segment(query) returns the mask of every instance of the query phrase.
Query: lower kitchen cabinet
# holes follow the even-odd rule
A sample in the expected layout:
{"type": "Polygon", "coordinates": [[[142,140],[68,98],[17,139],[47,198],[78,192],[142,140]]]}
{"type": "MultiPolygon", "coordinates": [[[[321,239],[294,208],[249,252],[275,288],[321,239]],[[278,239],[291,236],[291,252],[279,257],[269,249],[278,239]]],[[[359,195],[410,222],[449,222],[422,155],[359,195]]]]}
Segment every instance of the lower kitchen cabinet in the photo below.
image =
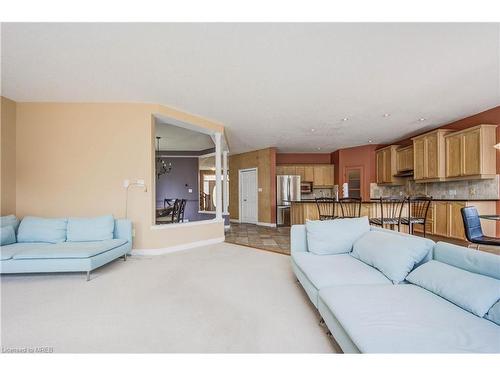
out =
{"type": "MultiPolygon", "coordinates": [[[[480,215],[492,214],[496,214],[496,202],[492,201],[433,201],[428,213],[426,230],[427,234],[432,234],[438,236],[464,241],[466,241],[464,226],[461,214],[461,208],[475,205],[480,215]]],[[[485,220],[481,220],[482,228],[485,235],[496,237],[496,225],[494,221],[485,220]]],[[[423,233],[422,225],[415,225],[414,230],[416,232],[423,233]]]]}

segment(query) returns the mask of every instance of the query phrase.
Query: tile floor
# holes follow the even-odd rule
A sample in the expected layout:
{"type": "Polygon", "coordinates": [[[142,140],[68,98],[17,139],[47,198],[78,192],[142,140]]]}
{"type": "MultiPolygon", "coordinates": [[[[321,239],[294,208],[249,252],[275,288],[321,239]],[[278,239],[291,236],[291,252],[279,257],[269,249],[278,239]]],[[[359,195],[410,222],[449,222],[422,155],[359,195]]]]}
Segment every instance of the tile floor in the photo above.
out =
{"type": "Polygon", "coordinates": [[[225,241],[231,243],[242,245],[245,245],[257,248],[276,252],[288,255],[290,254],[290,227],[281,227],[275,228],[253,225],[255,224],[245,224],[231,223],[230,227],[225,234],[226,238],[225,241]]]}

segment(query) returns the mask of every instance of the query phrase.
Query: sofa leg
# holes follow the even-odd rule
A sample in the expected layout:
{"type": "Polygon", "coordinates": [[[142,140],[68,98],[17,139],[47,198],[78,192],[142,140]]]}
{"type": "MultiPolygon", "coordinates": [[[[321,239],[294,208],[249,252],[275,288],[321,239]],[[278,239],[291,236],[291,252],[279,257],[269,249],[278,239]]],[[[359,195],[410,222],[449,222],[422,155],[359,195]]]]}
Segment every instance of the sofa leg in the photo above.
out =
{"type": "Polygon", "coordinates": [[[124,257],[124,261],[128,260],[127,259],[127,254],[125,254],[124,257]]]}
{"type": "Polygon", "coordinates": [[[319,325],[323,327],[325,327],[326,326],[325,322],[323,318],[321,318],[319,322],[319,325]]]}
{"type": "Polygon", "coordinates": [[[86,276],[86,281],[90,281],[90,271],[87,271],[86,276]]]}

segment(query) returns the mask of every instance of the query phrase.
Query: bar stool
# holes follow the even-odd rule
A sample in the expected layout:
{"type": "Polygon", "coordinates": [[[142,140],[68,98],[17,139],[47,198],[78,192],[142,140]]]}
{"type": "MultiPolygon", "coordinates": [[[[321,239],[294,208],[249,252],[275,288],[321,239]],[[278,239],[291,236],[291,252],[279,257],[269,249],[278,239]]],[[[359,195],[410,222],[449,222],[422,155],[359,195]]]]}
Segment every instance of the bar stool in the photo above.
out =
{"type": "Polygon", "coordinates": [[[360,217],[361,211],[361,198],[341,198],[339,200],[343,218],[353,218],[360,217]]]}
{"type": "Polygon", "coordinates": [[[414,225],[419,224],[423,225],[423,234],[426,238],[426,228],[427,216],[430,205],[432,201],[432,196],[417,196],[411,197],[410,195],[407,199],[408,205],[408,217],[401,217],[401,224],[409,226],[409,233],[413,234],[414,225]]]}
{"type": "Polygon", "coordinates": [[[379,199],[380,205],[380,209],[381,217],[376,218],[372,218],[369,220],[370,224],[379,226],[384,227],[384,225],[389,225],[393,231],[396,224],[398,227],[398,231],[400,231],[401,219],[401,215],[403,206],[406,199],[405,197],[382,197],[379,199]]]}
{"type": "Polygon", "coordinates": [[[319,220],[331,220],[339,218],[338,214],[337,201],[332,198],[315,198],[315,199],[319,214],[319,220]]]}

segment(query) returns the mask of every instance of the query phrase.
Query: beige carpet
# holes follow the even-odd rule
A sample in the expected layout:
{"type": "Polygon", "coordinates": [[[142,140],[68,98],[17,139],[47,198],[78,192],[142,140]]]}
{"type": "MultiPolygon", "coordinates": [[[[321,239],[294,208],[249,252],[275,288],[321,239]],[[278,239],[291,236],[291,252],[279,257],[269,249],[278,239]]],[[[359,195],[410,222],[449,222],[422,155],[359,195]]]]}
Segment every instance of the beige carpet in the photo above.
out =
{"type": "Polygon", "coordinates": [[[90,282],[86,282],[84,274],[5,275],[1,276],[1,344],[3,348],[18,348],[53,347],[54,352],[335,352],[334,346],[318,323],[319,317],[300,286],[295,283],[288,256],[231,244],[224,243],[161,256],[132,257],[126,262],[118,260],[95,271],[90,282]]]}

